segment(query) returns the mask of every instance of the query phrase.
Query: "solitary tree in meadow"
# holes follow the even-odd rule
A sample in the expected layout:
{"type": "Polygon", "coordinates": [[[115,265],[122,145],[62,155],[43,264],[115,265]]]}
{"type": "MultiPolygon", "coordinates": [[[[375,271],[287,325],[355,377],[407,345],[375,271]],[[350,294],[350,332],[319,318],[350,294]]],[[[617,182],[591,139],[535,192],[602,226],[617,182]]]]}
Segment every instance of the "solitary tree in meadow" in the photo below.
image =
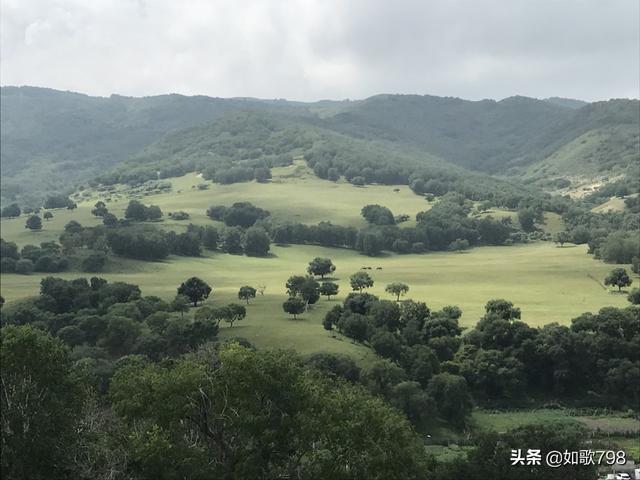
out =
{"type": "Polygon", "coordinates": [[[370,275],[367,272],[361,271],[354,274],[350,277],[350,283],[353,290],[361,292],[365,289],[373,286],[374,282],[370,275]]]}
{"type": "Polygon", "coordinates": [[[327,296],[327,300],[330,300],[330,297],[338,294],[339,288],[339,287],[336,283],[330,282],[323,282],[320,287],[320,294],[326,296],[327,296]]]}
{"type": "Polygon", "coordinates": [[[610,272],[610,274],[606,277],[604,282],[608,287],[609,285],[618,287],[618,291],[620,292],[622,287],[630,286],[632,282],[627,272],[624,268],[616,268],[610,272]]]}
{"type": "Polygon", "coordinates": [[[42,228],[42,222],[40,217],[36,215],[31,215],[27,220],[25,226],[25,228],[29,229],[33,231],[41,230],[42,228]]]}
{"type": "Polygon", "coordinates": [[[303,313],[306,307],[306,302],[300,298],[296,297],[291,297],[283,303],[283,309],[285,312],[293,315],[294,319],[297,319],[297,315],[303,313]]]}
{"type": "Polygon", "coordinates": [[[563,247],[563,245],[571,240],[571,237],[568,232],[564,231],[560,231],[555,234],[554,241],[560,245],[560,247],[563,247]]]}
{"type": "Polygon", "coordinates": [[[50,212],[48,211],[43,214],[43,218],[47,221],[49,221],[52,217],[53,219],[53,214],[50,212]]]}
{"type": "Polygon", "coordinates": [[[320,275],[322,279],[326,275],[334,272],[336,268],[331,259],[327,258],[316,257],[315,259],[310,262],[307,270],[309,274],[316,275],[320,275]]]}
{"type": "Polygon", "coordinates": [[[395,282],[388,285],[385,289],[385,291],[391,294],[396,296],[396,300],[399,302],[401,296],[405,295],[409,290],[409,286],[403,283],[399,282],[395,282]]]}
{"type": "Polygon", "coordinates": [[[247,304],[249,304],[249,300],[256,297],[256,292],[258,291],[254,288],[250,286],[242,286],[239,291],[238,295],[238,299],[245,300],[247,304]]]}
{"type": "Polygon", "coordinates": [[[212,290],[212,287],[198,277],[191,277],[180,285],[177,291],[178,294],[185,295],[190,299],[194,307],[196,307],[198,302],[202,301],[208,297],[212,290]]]}

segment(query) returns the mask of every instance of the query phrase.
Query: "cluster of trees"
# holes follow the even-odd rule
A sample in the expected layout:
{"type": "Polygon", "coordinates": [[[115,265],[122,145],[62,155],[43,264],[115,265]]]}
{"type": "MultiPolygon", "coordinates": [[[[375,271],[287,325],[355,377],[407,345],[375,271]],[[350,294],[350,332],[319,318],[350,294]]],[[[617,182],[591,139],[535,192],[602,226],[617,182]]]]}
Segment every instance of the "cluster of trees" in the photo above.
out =
{"type": "MultiPolygon", "coordinates": [[[[640,355],[634,346],[640,339],[640,309],[635,305],[625,308],[605,307],[597,314],[586,313],[573,320],[570,327],[551,324],[535,329],[520,320],[521,310],[508,301],[500,299],[488,301],[485,314],[476,326],[463,337],[458,322],[461,312],[457,307],[446,307],[434,313],[424,304],[409,300],[401,303],[385,301],[366,293],[350,293],[342,305],[335,306],[322,321],[326,330],[337,328],[341,333],[368,346],[383,358],[378,365],[381,380],[375,389],[390,402],[402,406],[410,419],[420,422],[420,412],[428,402],[433,403],[442,417],[455,425],[463,426],[472,404],[488,407],[511,407],[524,405],[532,398],[562,399],[580,406],[616,408],[632,408],[640,402],[640,355]],[[411,404],[393,398],[396,385],[406,381],[418,383],[423,406],[409,411],[411,404]]],[[[403,292],[402,286],[391,284],[387,290],[393,293],[403,292]]]]}
{"type": "Polygon", "coordinates": [[[162,219],[163,214],[159,206],[155,205],[146,206],[137,200],[131,200],[128,205],[125,211],[125,218],[136,221],[152,221],[162,219]]]}
{"type": "Polygon", "coordinates": [[[588,244],[588,253],[608,263],[627,264],[632,263],[635,257],[640,258],[640,239],[637,234],[640,224],[640,212],[633,206],[635,202],[629,202],[633,207],[628,206],[622,211],[592,212],[593,204],[584,201],[568,209],[562,216],[572,242],[578,244],[588,244]]]}
{"type": "MultiPolygon", "coordinates": [[[[72,351],[59,338],[32,326],[3,325],[1,332],[0,355],[2,362],[2,472],[9,478],[271,478],[282,477],[325,478],[426,479],[429,462],[419,438],[397,411],[348,382],[323,376],[316,370],[310,370],[297,355],[284,351],[258,351],[238,343],[207,345],[172,361],[159,363],[143,355],[124,356],[114,367],[108,384],[98,385],[86,369],[99,361],[88,356],[77,362],[78,347],[72,351]]],[[[173,332],[163,331],[159,338],[171,337],[173,332]]]]}
{"type": "Polygon", "coordinates": [[[222,205],[217,205],[209,207],[206,212],[207,216],[213,220],[222,221],[229,227],[238,226],[243,228],[247,228],[252,226],[259,220],[266,218],[270,216],[270,212],[255,206],[249,202],[236,202],[230,208],[222,205]]]}
{"type": "Polygon", "coordinates": [[[43,242],[39,246],[31,245],[26,245],[19,250],[17,244],[13,242],[7,242],[3,239],[0,239],[0,270],[4,273],[11,273],[28,274],[34,271],[51,273],[63,271],[68,269],[70,261],[67,257],[62,254],[62,249],[61,245],[53,241],[43,242]]]}
{"type": "Polygon", "coordinates": [[[44,202],[44,208],[49,209],[66,208],[70,210],[77,208],[77,206],[67,195],[61,194],[54,194],[47,197],[44,202]]]}

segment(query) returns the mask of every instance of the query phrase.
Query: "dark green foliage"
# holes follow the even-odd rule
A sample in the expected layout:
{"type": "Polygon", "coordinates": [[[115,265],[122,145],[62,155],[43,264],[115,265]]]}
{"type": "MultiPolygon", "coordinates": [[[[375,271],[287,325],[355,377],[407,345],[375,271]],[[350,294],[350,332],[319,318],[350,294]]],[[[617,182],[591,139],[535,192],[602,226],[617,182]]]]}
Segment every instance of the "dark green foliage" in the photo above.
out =
{"type": "Polygon", "coordinates": [[[92,254],[85,258],[82,263],[82,267],[83,271],[88,272],[101,272],[104,268],[107,262],[107,256],[103,254],[97,253],[99,254],[92,254]]]}
{"type": "Polygon", "coordinates": [[[229,227],[224,230],[222,238],[222,250],[228,253],[235,254],[241,254],[243,251],[244,234],[242,230],[238,227],[229,227]]]}
{"type": "Polygon", "coordinates": [[[21,210],[17,203],[13,203],[13,204],[7,206],[3,208],[0,212],[0,217],[5,218],[11,218],[20,216],[21,212],[21,210]]]}
{"type": "Polygon", "coordinates": [[[609,285],[617,287],[619,292],[623,286],[624,287],[631,285],[632,281],[628,274],[626,270],[622,268],[617,268],[612,270],[608,276],[604,280],[604,284],[608,286],[609,285]]]}
{"type": "Polygon", "coordinates": [[[131,200],[128,205],[125,211],[125,218],[136,221],[159,220],[163,215],[159,207],[154,205],[146,206],[140,202],[136,200],[131,200]]]}
{"type": "Polygon", "coordinates": [[[627,298],[629,302],[634,305],[640,305],[640,288],[635,288],[633,289],[632,289],[627,298]]]}
{"type": "Polygon", "coordinates": [[[374,285],[374,281],[368,273],[363,271],[361,271],[354,274],[350,277],[350,285],[354,291],[362,292],[364,289],[372,287],[374,285]]]}
{"type": "Polygon", "coordinates": [[[248,305],[250,300],[251,299],[256,297],[256,289],[250,286],[242,286],[239,291],[238,294],[238,298],[242,300],[245,300],[248,305]]]}
{"type": "Polygon", "coordinates": [[[126,363],[116,372],[109,392],[116,413],[125,420],[131,441],[132,472],[148,478],[219,478],[274,478],[282,475],[315,478],[426,479],[426,459],[421,442],[410,430],[405,420],[381,401],[346,383],[309,374],[292,352],[257,352],[232,343],[216,352],[209,349],[164,365],[135,361],[126,363]],[[221,413],[225,413],[224,422],[217,421],[221,413]],[[216,442],[208,441],[209,435],[218,438],[216,442]],[[229,449],[222,450],[220,441],[229,449]]]}
{"type": "Polygon", "coordinates": [[[107,232],[107,240],[110,247],[114,254],[144,260],[159,260],[167,257],[170,253],[169,244],[163,231],[155,230],[131,230],[121,229],[114,231],[107,232]]]}
{"type": "Polygon", "coordinates": [[[433,377],[428,384],[428,392],[435,401],[438,411],[442,416],[454,425],[460,427],[464,425],[467,415],[470,413],[472,405],[470,393],[465,378],[460,376],[447,373],[441,373],[433,377]]]}
{"type": "Polygon", "coordinates": [[[597,464],[586,464],[578,462],[564,464],[559,468],[547,465],[546,456],[550,451],[565,452],[577,452],[590,449],[591,445],[584,427],[572,422],[549,422],[545,423],[525,425],[500,434],[493,432],[477,433],[472,439],[474,446],[466,455],[451,462],[437,465],[434,473],[436,480],[459,478],[474,480],[497,479],[510,479],[537,480],[542,478],[552,480],[583,480],[597,477],[597,464]],[[540,453],[540,465],[527,465],[526,457],[533,444],[540,453]],[[526,460],[522,463],[513,464],[512,460],[514,451],[526,460]]]}
{"type": "Polygon", "coordinates": [[[314,353],[305,361],[306,365],[316,369],[331,377],[339,377],[354,383],[359,380],[361,371],[354,360],[349,356],[341,354],[321,353],[314,353]]]}
{"type": "Polygon", "coordinates": [[[249,256],[266,256],[270,249],[270,245],[271,241],[266,231],[260,227],[252,227],[247,229],[244,235],[244,253],[249,256]]]}
{"type": "Polygon", "coordinates": [[[284,311],[292,315],[296,320],[298,315],[304,312],[306,307],[306,302],[302,298],[298,297],[290,297],[284,302],[282,306],[284,311]]]}
{"type": "Polygon", "coordinates": [[[335,266],[329,258],[317,257],[310,262],[309,261],[309,266],[307,269],[308,273],[312,275],[320,275],[323,279],[324,276],[334,272],[336,268],[335,266]]]}
{"type": "Polygon", "coordinates": [[[1,330],[0,355],[1,375],[2,473],[6,478],[53,479],[63,479],[73,477],[74,455],[77,445],[81,417],[86,391],[80,375],[73,371],[73,364],[63,343],[30,326],[4,326],[1,330]]]}
{"type": "Polygon", "coordinates": [[[226,207],[221,205],[208,207],[207,214],[213,220],[223,221],[228,226],[238,226],[244,228],[251,227],[257,221],[265,218],[269,216],[269,212],[253,205],[249,202],[237,202],[230,207],[226,207]]]}
{"type": "Polygon", "coordinates": [[[71,209],[75,208],[75,203],[71,200],[70,200],[68,196],[60,194],[52,195],[47,197],[44,203],[44,208],[46,209],[67,208],[71,209]]]}
{"type": "Polygon", "coordinates": [[[197,306],[198,302],[207,299],[212,291],[212,287],[198,277],[191,277],[179,286],[177,292],[180,295],[186,295],[193,303],[193,307],[197,306]]]}
{"type": "Polygon", "coordinates": [[[25,228],[32,230],[41,230],[42,228],[42,222],[40,217],[36,215],[32,215],[27,218],[27,220],[25,226],[25,228]]]}
{"type": "Polygon", "coordinates": [[[32,261],[28,259],[21,259],[16,262],[15,267],[15,272],[19,274],[28,274],[34,271],[34,265],[32,261]]]}
{"type": "Polygon", "coordinates": [[[395,224],[395,220],[392,212],[386,207],[378,205],[367,205],[361,209],[361,214],[369,223],[377,225],[391,225],[395,224]]]}
{"type": "Polygon", "coordinates": [[[339,287],[336,283],[330,282],[323,282],[320,286],[319,292],[321,296],[322,295],[327,296],[327,300],[329,300],[331,296],[333,296],[337,295],[339,291],[339,287]]]}

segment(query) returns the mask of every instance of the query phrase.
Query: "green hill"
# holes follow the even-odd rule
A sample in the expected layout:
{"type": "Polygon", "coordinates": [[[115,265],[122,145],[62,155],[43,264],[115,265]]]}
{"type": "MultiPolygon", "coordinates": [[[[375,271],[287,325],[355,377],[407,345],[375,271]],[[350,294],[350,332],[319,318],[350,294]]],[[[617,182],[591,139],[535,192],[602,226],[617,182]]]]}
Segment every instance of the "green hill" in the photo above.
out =
{"type": "Polygon", "coordinates": [[[614,100],[583,105],[563,99],[540,100],[515,96],[502,100],[467,101],[458,98],[410,95],[379,95],[360,101],[323,101],[312,103],[236,98],[229,99],[172,95],[138,98],[117,96],[97,97],[32,87],[1,87],[1,132],[2,204],[17,201],[23,205],[37,206],[52,192],[67,193],[97,177],[108,183],[169,176],[196,170],[209,171],[210,175],[228,168],[268,168],[289,163],[292,156],[303,154],[318,176],[325,178],[332,167],[348,178],[362,175],[367,182],[409,184],[413,178],[434,179],[448,183],[472,181],[497,188],[521,179],[538,187],[554,190],[559,183],[598,184],[624,175],[638,163],[638,100],[614,100]],[[508,179],[503,183],[472,171],[508,179]]]}

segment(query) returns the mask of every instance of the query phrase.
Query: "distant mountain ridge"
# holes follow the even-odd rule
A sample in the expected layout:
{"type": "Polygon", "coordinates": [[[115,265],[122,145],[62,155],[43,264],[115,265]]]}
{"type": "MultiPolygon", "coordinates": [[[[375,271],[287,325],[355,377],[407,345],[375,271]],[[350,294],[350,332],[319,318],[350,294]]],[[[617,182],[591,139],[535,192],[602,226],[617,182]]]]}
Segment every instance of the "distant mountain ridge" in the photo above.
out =
{"type": "MultiPolygon", "coordinates": [[[[173,133],[201,129],[234,112],[258,112],[322,134],[323,138],[346,138],[366,144],[379,145],[383,155],[397,155],[430,165],[435,163],[505,177],[521,178],[542,185],[555,178],[578,175],[606,177],[609,173],[622,174],[638,162],[639,100],[615,100],[592,103],[554,97],[542,100],[516,96],[500,100],[471,101],[448,97],[384,94],[357,101],[321,101],[312,103],[246,98],[189,97],[175,94],[139,98],[118,96],[100,97],[33,87],[1,87],[1,133],[2,203],[15,200],[36,204],[49,192],[72,190],[78,185],[130,162],[151,162],[178,155],[185,142],[171,146],[171,141],[173,133]]],[[[200,154],[189,149],[192,157],[200,154]]]]}

